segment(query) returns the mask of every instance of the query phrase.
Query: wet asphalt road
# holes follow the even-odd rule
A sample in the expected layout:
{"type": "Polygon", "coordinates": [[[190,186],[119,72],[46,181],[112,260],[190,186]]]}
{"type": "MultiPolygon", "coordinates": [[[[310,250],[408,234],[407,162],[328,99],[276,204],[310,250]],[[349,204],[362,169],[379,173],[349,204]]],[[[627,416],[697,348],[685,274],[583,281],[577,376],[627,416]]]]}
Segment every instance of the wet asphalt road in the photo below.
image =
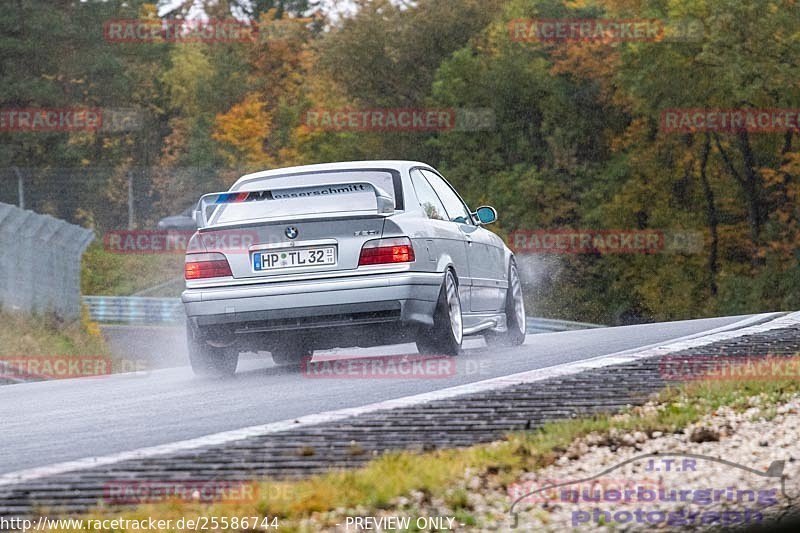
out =
{"type": "MultiPolygon", "coordinates": [[[[219,381],[196,378],[186,365],[135,374],[0,386],[0,474],[89,457],[95,457],[183,440],[348,407],[355,407],[458,385],[652,345],[736,323],[746,317],[718,318],[530,335],[522,347],[489,350],[480,339],[465,341],[466,351],[457,359],[455,372],[428,378],[310,379],[301,371],[275,367],[267,354],[263,359],[245,355],[236,378],[219,381]]],[[[183,364],[185,346],[180,328],[112,328],[106,332],[118,347],[125,347],[129,356],[138,353],[157,366],[183,364]]],[[[344,358],[416,353],[413,345],[400,345],[371,349],[336,350],[337,357],[344,358]]]]}

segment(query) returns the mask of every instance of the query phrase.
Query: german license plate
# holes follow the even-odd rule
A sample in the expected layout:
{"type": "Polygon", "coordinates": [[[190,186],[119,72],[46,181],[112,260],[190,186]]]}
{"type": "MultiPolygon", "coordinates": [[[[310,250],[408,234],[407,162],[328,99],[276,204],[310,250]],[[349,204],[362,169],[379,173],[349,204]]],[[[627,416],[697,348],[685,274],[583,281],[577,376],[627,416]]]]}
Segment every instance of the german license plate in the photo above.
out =
{"type": "Polygon", "coordinates": [[[325,246],[323,247],[314,247],[295,249],[279,249],[271,251],[255,252],[252,257],[253,259],[253,267],[255,271],[262,271],[298,267],[306,267],[328,265],[332,265],[336,264],[336,246],[325,246]]]}

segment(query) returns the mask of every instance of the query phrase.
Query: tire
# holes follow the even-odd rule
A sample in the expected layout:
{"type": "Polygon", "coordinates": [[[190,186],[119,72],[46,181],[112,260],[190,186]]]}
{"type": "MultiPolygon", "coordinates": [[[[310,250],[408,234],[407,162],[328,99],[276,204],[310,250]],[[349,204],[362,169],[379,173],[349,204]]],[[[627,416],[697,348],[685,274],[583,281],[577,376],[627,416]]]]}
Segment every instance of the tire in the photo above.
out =
{"type": "Polygon", "coordinates": [[[190,327],[187,327],[187,344],[190,364],[194,373],[198,376],[205,377],[230,377],[235,375],[239,359],[239,352],[236,345],[219,347],[208,344],[202,337],[195,334],[190,327]]]}
{"type": "Polygon", "coordinates": [[[293,345],[275,347],[275,351],[270,351],[274,365],[289,367],[297,367],[301,365],[303,360],[308,358],[310,359],[313,354],[313,350],[304,345],[293,345]]]}
{"type": "Polygon", "coordinates": [[[447,269],[440,292],[433,319],[434,323],[433,327],[419,332],[416,341],[417,349],[421,354],[430,355],[441,355],[454,356],[459,354],[463,339],[463,322],[460,299],[456,279],[452,271],[447,269]]]}
{"type": "Polygon", "coordinates": [[[484,337],[488,346],[517,346],[524,343],[526,335],[526,319],[521,282],[517,268],[513,260],[509,267],[509,284],[505,298],[505,308],[507,331],[502,333],[489,332],[484,337]]]}

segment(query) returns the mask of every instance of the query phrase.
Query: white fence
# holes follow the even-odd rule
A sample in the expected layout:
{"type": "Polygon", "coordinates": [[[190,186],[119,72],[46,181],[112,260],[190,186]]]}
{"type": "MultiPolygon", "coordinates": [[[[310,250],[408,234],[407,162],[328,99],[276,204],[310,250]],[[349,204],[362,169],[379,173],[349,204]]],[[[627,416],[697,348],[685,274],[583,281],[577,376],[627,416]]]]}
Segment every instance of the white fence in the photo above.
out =
{"type": "Polygon", "coordinates": [[[37,214],[8,204],[0,203],[0,307],[9,310],[40,314],[52,312],[64,319],[78,318],[80,311],[80,281],[81,257],[85,249],[95,236],[92,231],[46,215],[37,214]]]}

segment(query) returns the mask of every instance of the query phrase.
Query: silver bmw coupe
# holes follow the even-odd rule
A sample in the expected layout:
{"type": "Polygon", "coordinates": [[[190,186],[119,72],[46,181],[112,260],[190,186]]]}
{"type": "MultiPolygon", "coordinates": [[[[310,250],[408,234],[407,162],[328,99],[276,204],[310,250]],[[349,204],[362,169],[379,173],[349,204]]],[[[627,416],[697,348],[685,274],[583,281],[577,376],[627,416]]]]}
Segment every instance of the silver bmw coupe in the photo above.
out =
{"type": "Polygon", "coordinates": [[[194,216],[199,227],[189,244],[185,260],[186,287],[182,297],[187,317],[187,333],[191,365],[198,375],[234,375],[241,351],[269,351],[276,365],[296,365],[319,349],[415,342],[421,354],[458,355],[464,336],[482,335],[488,344],[517,345],[525,341],[525,313],[521,283],[514,256],[499,237],[484,227],[497,219],[495,208],[483,206],[471,211],[450,184],[432,166],[414,161],[364,161],[302,166],[258,172],[241,177],[228,191],[203,195],[194,216]]]}

